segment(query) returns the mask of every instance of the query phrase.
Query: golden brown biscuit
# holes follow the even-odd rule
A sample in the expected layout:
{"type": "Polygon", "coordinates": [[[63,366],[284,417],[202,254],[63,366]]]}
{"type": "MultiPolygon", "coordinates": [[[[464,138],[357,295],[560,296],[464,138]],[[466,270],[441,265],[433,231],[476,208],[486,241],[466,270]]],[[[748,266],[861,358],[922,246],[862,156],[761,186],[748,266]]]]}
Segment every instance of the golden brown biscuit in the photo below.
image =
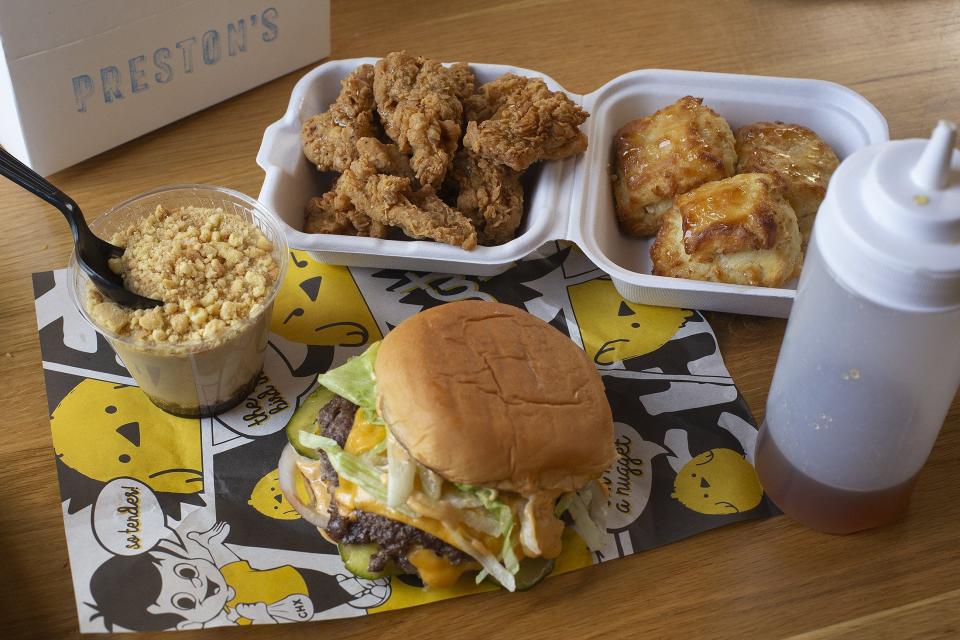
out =
{"type": "Polygon", "coordinates": [[[825,195],[828,182],[840,162],[831,148],[813,131],[800,125],[777,122],[759,122],[740,128],[736,134],[736,147],[738,156],[737,173],[765,173],[778,175],[785,183],[787,199],[796,213],[804,249],[808,241],[817,210],[825,195]]]}
{"type": "Polygon", "coordinates": [[[795,214],[785,196],[785,187],[780,177],[759,173],[749,173],[705,184],[690,192],[677,197],[674,205],[663,217],[661,226],[651,250],[654,274],[736,284],[775,287],[798,275],[801,264],[800,237],[795,214]]]}
{"type": "Polygon", "coordinates": [[[614,166],[613,187],[616,211],[622,232],[634,236],[656,235],[663,214],[669,209],[675,197],[710,181],[733,176],[737,159],[733,134],[727,122],[711,109],[702,105],[702,99],[687,96],[649,116],[629,122],[617,132],[613,144],[614,166]]]}

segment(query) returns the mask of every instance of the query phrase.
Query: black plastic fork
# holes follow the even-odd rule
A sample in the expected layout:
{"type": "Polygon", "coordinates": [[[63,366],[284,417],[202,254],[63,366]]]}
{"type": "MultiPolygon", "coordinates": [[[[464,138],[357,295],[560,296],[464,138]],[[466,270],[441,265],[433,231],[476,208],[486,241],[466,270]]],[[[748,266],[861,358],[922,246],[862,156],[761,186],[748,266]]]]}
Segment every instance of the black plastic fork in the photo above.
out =
{"type": "Polygon", "coordinates": [[[121,277],[109,268],[108,259],[122,256],[124,249],[113,245],[96,236],[89,228],[76,202],[4,149],[0,148],[0,174],[58,209],[68,221],[72,232],[79,265],[100,292],[115,303],[129,308],[144,309],[159,306],[163,302],[138,295],[125,288],[121,277]]]}

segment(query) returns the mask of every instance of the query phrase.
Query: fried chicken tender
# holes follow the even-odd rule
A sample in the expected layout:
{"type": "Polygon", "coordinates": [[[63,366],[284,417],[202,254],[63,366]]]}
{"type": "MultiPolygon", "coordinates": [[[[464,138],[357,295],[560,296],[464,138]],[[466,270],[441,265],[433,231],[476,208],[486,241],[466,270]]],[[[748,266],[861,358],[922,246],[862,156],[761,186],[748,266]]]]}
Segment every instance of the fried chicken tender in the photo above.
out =
{"type": "Polygon", "coordinates": [[[356,144],[358,157],[362,157],[374,167],[378,173],[397,176],[414,180],[415,176],[410,164],[410,159],[400,151],[398,145],[382,143],[375,138],[361,138],[356,144]]]}
{"type": "Polygon", "coordinates": [[[322,171],[344,171],[357,156],[355,143],[361,138],[378,134],[374,116],[374,94],[373,90],[374,70],[372,65],[366,64],[358,67],[341,82],[341,90],[336,100],[326,112],[311,117],[302,125],[301,138],[305,156],[322,171]]]}
{"type": "Polygon", "coordinates": [[[334,190],[313,198],[306,205],[304,231],[308,233],[319,233],[384,238],[389,237],[389,227],[372,220],[369,216],[356,210],[348,199],[338,196],[334,190]]]}
{"type": "Polygon", "coordinates": [[[401,228],[407,235],[416,238],[428,238],[469,249],[477,245],[477,234],[470,220],[458,211],[448,206],[439,198],[431,187],[425,187],[417,193],[412,188],[410,178],[379,173],[377,163],[389,158],[390,152],[382,148],[391,146],[374,141],[358,143],[359,156],[341,176],[335,187],[338,198],[346,198],[356,210],[365,214],[377,223],[401,228]]]}
{"type": "Polygon", "coordinates": [[[475,90],[476,79],[474,74],[467,63],[453,63],[448,69],[454,78],[456,90],[456,94],[461,103],[474,94],[475,90]]]}
{"type": "Polygon", "coordinates": [[[505,165],[497,163],[461,148],[455,156],[451,179],[457,186],[457,209],[472,221],[478,233],[478,240],[481,245],[499,245],[512,240],[520,224],[523,212],[523,189],[520,181],[521,173],[505,165]]]}
{"type": "Polygon", "coordinates": [[[462,105],[460,98],[472,89],[473,75],[468,66],[462,63],[449,68],[436,61],[421,57],[410,56],[404,52],[393,52],[376,63],[373,86],[377,109],[386,132],[403,153],[412,153],[411,165],[420,184],[438,188],[442,182],[458,146],[461,132],[462,105]]]}
{"type": "Polygon", "coordinates": [[[317,197],[311,198],[306,207],[303,229],[305,233],[358,235],[356,230],[349,218],[343,211],[338,210],[335,203],[336,194],[332,191],[317,197]]]}
{"type": "MultiPolygon", "coordinates": [[[[304,230],[311,233],[329,233],[380,238],[388,238],[390,229],[388,226],[372,219],[365,213],[356,209],[350,199],[342,195],[337,195],[335,185],[333,190],[321,196],[311,199],[307,206],[304,230]]],[[[413,180],[413,173],[410,167],[408,158],[401,153],[396,145],[380,143],[376,138],[362,138],[356,142],[357,157],[363,156],[379,173],[399,176],[413,180]]]]}
{"type": "Polygon", "coordinates": [[[467,99],[466,109],[468,122],[463,142],[464,147],[481,156],[508,166],[517,171],[523,171],[536,161],[561,159],[583,152],[587,146],[587,138],[578,128],[590,115],[574,103],[563,92],[551,92],[542,80],[508,73],[480,87],[477,95],[467,99]]]}

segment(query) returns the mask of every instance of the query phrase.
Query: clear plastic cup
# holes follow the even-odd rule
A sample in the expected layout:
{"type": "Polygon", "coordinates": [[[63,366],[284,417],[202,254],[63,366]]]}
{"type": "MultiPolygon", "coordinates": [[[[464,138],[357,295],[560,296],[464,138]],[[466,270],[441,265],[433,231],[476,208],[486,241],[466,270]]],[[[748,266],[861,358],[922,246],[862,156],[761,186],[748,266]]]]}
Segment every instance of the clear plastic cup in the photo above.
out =
{"type": "Polygon", "coordinates": [[[222,209],[226,212],[234,212],[256,225],[273,245],[272,253],[278,264],[278,275],[267,294],[259,312],[213,339],[172,344],[145,342],[115,333],[95,321],[85,303],[89,280],[79,267],[75,253],[70,259],[71,279],[70,296],[82,315],[107,339],[139,386],[155,405],[169,413],[185,417],[211,416],[226,411],[240,403],[255,387],[262,365],[267,342],[273,303],[286,271],[288,248],[284,233],[274,216],[257,201],[241,193],[227,188],[207,185],[174,185],[156,189],[134,197],[112,208],[91,222],[89,227],[100,237],[109,241],[113,234],[137,219],[149,215],[159,204],[168,209],[190,206],[222,209]]]}

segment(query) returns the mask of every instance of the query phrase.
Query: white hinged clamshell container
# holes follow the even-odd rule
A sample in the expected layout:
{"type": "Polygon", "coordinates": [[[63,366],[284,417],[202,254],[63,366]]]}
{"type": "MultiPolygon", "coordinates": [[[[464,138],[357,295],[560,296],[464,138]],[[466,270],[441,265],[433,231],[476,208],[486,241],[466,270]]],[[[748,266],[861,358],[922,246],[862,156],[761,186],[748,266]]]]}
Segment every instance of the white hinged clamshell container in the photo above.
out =
{"type": "Polygon", "coordinates": [[[614,212],[610,176],[611,142],[616,131],[628,121],[648,115],[686,95],[704,97],[704,103],[726,118],[733,129],[760,120],[776,120],[805,125],[818,133],[842,159],[860,148],[888,140],[886,120],[870,102],[850,89],[825,81],[667,70],[641,70],[621,75],[588,95],[571,94],[549,77],[535,71],[501,65],[470,63],[480,85],[508,72],[542,78],[552,90],[561,90],[592,114],[582,127],[590,142],[586,153],[564,160],[538,163],[524,174],[525,216],[516,238],[504,245],[467,250],[435,242],[418,240],[386,240],[361,237],[302,233],[303,213],[307,200],[330,189],[333,174],[322,174],[303,156],[300,140],[301,124],[308,118],[327,109],[340,91],[340,81],[358,65],[377,62],[375,58],[331,61],[310,71],[295,85],[285,116],[267,128],[256,160],[266,173],[259,200],[286,224],[289,246],[308,251],[319,261],[336,264],[488,276],[500,272],[551,240],[573,240],[596,265],[610,275],[619,293],[631,302],[781,317],[788,315],[795,292],[793,288],[766,288],[652,276],[649,250],[652,238],[630,238],[620,232],[614,212]]]}

